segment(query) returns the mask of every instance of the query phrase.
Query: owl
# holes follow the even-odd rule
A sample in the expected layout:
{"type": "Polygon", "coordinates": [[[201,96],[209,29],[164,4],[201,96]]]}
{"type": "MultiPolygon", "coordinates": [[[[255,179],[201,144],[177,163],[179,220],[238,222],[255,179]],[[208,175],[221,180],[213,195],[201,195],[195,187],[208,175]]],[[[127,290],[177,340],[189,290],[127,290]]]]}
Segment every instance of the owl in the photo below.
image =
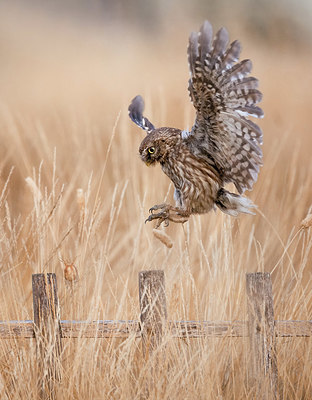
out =
{"type": "Polygon", "coordinates": [[[178,223],[185,223],[192,214],[204,214],[217,207],[223,212],[235,217],[241,213],[252,214],[255,206],[251,200],[242,195],[246,189],[251,190],[258,177],[259,169],[262,164],[262,130],[247,117],[263,117],[263,110],[256,104],[261,101],[262,95],[258,89],[258,80],[250,74],[253,65],[249,59],[239,61],[241,46],[239,41],[235,40],[228,46],[229,36],[226,28],[221,28],[213,38],[212,25],[206,20],[198,32],[191,33],[187,50],[190,74],[188,85],[189,94],[196,111],[195,123],[190,131],[167,127],[156,128],[143,114],[144,102],[141,96],[135,96],[128,109],[131,120],[148,133],[140,144],[139,153],[142,160],[148,166],[159,163],[163,171],[173,181],[175,205],[165,204],[154,205],[150,210],[150,214],[146,221],[156,220],[156,228],[163,224],[168,225],[170,221],[178,223]],[[225,189],[225,184],[233,183],[238,193],[233,193],[225,189]]]}

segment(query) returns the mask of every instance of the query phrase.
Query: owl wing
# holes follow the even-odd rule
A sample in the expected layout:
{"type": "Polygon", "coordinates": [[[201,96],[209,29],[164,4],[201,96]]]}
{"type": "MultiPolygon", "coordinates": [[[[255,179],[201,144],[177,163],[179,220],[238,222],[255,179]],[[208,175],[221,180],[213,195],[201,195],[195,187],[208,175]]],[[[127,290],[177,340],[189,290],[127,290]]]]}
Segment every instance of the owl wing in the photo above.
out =
{"type": "Polygon", "coordinates": [[[256,78],[248,76],[252,68],[251,60],[238,61],[241,48],[239,41],[235,41],[228,46],[228,34],[225,28],[220,29],[212,41],[212,28],[209,22],[205,21],[198,33],[192,33],[189,38],[188,55],[190,72],[189,89],[190,96],[197,113],[195,123],[190,134],[187,139],[193,148],[201,148],[208,156],[213,159],[224,183],[233,182],[240,194],[246,189],[251,189],[258,176],[259,168],[262,164],[262,152],[260,146],[262,142],[262,130],[255,124],[245,116],[263,117],[263,110],[255,105],[262,100],[262,93],[257,89],[258,83],[256,78]]]}
{"type": "Polygon", "coordinates": [[[132,101],[128,108],[129,116],[133,122],[134,122],[140,127],[148,133],[155,129],[154,125],[145,117],[143,116],[144,106],[144,101],[142,97],[143,96],[137,95],[132,101]]]}

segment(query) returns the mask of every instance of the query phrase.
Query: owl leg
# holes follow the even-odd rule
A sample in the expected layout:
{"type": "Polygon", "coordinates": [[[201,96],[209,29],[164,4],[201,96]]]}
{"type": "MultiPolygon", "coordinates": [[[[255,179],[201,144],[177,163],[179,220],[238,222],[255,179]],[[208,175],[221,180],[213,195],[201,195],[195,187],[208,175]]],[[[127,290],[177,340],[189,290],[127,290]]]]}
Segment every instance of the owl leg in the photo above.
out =
{"type": "Polygon", "coordinates": [[[161,225],[164,221],[167,227],[169,223],[169,221],[177,223],[183,223],[187,221],[189,217],[190,214],[186,211],[180,208],[169,205],[170,204],[162,204],[153,206],[150,210],[149,210],[151,214],[150,215],[146,220],[145,222],[149,222],[156,219],[158,220],[156,224],[155,228],[157,228],[161,225]],[[152,213],[157,210],[161,211],[157,213],[152,213]]]}

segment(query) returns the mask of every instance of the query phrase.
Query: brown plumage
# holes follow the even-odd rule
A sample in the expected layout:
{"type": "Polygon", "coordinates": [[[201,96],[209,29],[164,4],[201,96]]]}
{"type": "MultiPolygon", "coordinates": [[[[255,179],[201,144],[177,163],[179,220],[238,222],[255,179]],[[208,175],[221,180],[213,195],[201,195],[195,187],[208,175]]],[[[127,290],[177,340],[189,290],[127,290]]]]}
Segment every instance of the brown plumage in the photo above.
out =
{"type": "Polygon", "coordinates": [[[259,127],[246,116],[263,117],[263,112],[256,104],[261,101],[262,95],[257,89],[258,83],[256,78],[248,76],[252,65],[250,60],[238,61],[241,46],[238,41],[233,41],[228,48],[228,32],[222,27],[212,41],[212,27],[206,20],[198,33],[192,33],[189,38],[188,55],[190,72],[189,89],[190,96],[196,111],[196,120],[190,132],[166,127],[155,129],[154,125],[143,115],[144,102],[141,96],[135,96],[129,107],[129,117],[147,133],[139,148],[140,157],[148,166],[159,162],[164,172],[172,181],[175,187],[175,207],[168,204],[157,205],[149,209],[151,213],[147,221],[157,220],[157,227],[163,222],[185,222],[191,214],[208,212],[216,206],[229,215],[236,216],[240,213],[252,214],[251,209],[256,206],[247,198],[240,195],[247,189],[251,189],[257,178],[262,161],[262,133],[259,127]],[[240,194],[229,193],[223,186],[228,183],[233,183],[240,194]]]}

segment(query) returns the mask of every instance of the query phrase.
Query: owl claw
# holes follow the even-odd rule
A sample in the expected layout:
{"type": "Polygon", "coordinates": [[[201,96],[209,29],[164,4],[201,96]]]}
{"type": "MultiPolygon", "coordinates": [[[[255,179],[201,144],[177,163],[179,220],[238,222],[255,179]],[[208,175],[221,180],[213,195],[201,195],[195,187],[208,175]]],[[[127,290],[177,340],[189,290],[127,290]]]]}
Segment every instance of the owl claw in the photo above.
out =
{"type": "Polygon", "coordinates": [[[166,204],[158,204],[160,205],[155,205],[149,209],[149,213],[153,213],[153,211],[159,210],[163,209],[161,210],[165,210],[167,209],[168,211],[169,206],[166,204]]]}
{"type": "Polygon", "coordinates": [[[169,221],[170,221],[178,223],[183,223],[187,221],[189,217],[189,214],[182,210],[172,206],[168,204],[159,204],[161,205],[156,205],[150,208],[149,210],[150,214],[148,218],[144,221],[146,222],[150,222],[156,219],[158,220],[155,226],[156,230],[163,222],[165,227],[169,226],[169,221]],[[162,210],[158,213],[153,214],[153,211],[157,211],[155,210],[162,210]]]}
{"type": "MultiPolygon", "coordinates": [[[[161,220],[161,223],[166,220],[168,220],[168,213],[166,212],[159,212],[161,213],[153,214],[149,215],[149,217],[145,220],[145,224],[146,222],[150,222],[154,220],[155,219],[157,219],[161,220]]],[[[169,222],[168,223],[169,225],[169,222]]]]}

